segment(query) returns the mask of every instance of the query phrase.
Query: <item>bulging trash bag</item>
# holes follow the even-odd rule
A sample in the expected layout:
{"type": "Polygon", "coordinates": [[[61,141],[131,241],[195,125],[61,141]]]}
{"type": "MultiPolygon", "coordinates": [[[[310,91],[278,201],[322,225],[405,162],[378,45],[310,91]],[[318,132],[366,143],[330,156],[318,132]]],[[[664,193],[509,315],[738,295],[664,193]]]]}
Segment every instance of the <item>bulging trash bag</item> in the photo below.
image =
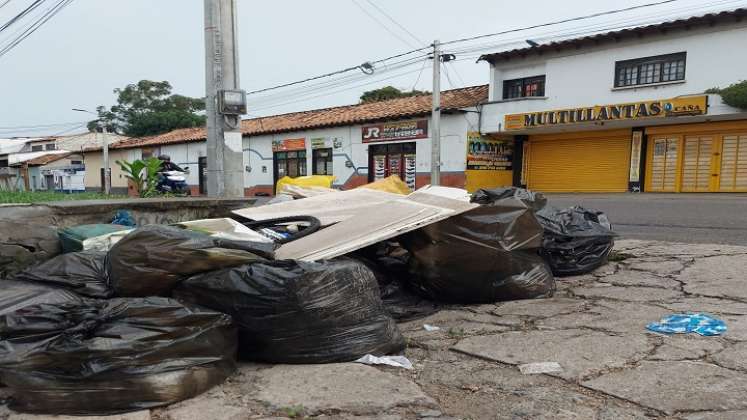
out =
{"type": "Polygon", "coordinates": [[[229,316],[202,308],[187,306],[168,298],[92,300],[75,303],[42,303],[0,316],[0,373],[4,383],[12,390],[11,408],[17,411],[49,414],[100,415],[139,410],[174,403],[195,396],[224,381],[235,370],[236,330],[229,316]]]}
{"type": "Polygon", "coordinates": [[[549,263],[554,274],[558,276],[578,275],[590,272],[607,263],[609,254],[614,246],[614,240],[616,236],[609,221],[604,213],[579,207],[573,207],[561,210],[549,206],[536,214],[544,229],[544,237],[542,249],[542,254],[549,263]]]}
{"type": "Polygon", "coordinates": [[[47,284],[66,288],[78,294],[95,298],[110,298],[114,292],[110,289],[106,268],[106,252],[86,251],[60,255],[37,266],[28,269],[18,274],[13,278],[16,280],[47,284]]]}
{"type": "Polygon", "coordinates": [[[538,253],[542,243],[543,230],[535,216],[535,211],[545,205],[545,197],[516,187],[491,190],[480,190],[473,195],[472,201],[482,205],[477,208],[410,233],[401,238],[402,245],[411,253],[409,263],[410,283],[421,293],[432,299],[453,303],[490,303],[498,301],[547,297],[554,293],[555,282],[549,267],[538,253]]]}
{"type": "Polygon", "coordinates": [[[206,234],[173,226],[152,225],[137,229],[118,242],[109,252],[107,260],[107,269],[111,285],[116,295],[124,297],[161,296],[169,295],[174,286],[183,279],[192,275],[222,268],[236,266],[270,257],[277,245],[267,242],[237,241],[212,237],[206,234]]]}
{"type": "Polygon", "coordinates": [[[409,259],[409,253],[396,242],[381,242],[358,251],[351,257],[367,266],[375,276],[378,283],[382,301],[386,310],[395,320],[402,322],[426,317],[439,311],[439,303],[429,300],[410,290],[407,280],[410,276],[407,270],[407,263],[409,259]]]}
{"type": "Polygon", "coordinates": [[[68,290],[51,287],[45,285],[23,282],[8,280],[0,280],[0,315],[11,313],[29,306],[44,304],[79,303],[84,300],[76,294],[68,290]]]}
{"type": "Polygon", "coordinates": [[[249,360],[273,363],[325,363],[353,361],[367,354],[384,355],[402,351],[405,343],[394,321],[383,308],[375,278],[369,269],[354,260],[345,259],[321,263],[309,263],[293,261],[278,261],[250,264],[195,276],[181,283],[173,292],[176,298],[230,314],[239,326],[240,356],[249,360]]]}

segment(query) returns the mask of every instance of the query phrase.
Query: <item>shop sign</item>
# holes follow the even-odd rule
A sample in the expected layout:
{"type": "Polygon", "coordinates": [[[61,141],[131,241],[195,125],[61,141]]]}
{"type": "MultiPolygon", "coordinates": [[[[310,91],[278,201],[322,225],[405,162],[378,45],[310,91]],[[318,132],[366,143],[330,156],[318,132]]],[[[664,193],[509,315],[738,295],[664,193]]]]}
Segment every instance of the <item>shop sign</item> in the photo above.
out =
{"type": "Polygon", "coordinates": [[[650,101],[567,109],[517,114],[510,114],[505,116],[505,131],[516,130],[591,122],[600,122],[624,120],[635,120],[651,118],[661,118],[683,116],[705,115],[707,111],[707,95],[682,97],[665,100],[650,101]]]}
{"type": "Polygon", "coordinates": [[[513,150],[513,142],[504,140],[491,139],[484,137],[478,132],[467,132],[467,155],[466,170],[512,170],[513,150]]]}
{"type": "Polygon", "coordinates": [[[296,139],[273,140],[272,146],[273,152],[293,151],[302,150],[306,150],[306,138],[300,138],[296,139]]]}
{"type": "Polygon", "coordinates": [[[422,139],[428,137],[428,120],[417,120],[415,121],[384,123],[362,127],[362,142],[367,143],[402,140],[413,139],[422,139]]]}
{"type": "Polygon", "coordinates": [[[318,138],[313,138],[310,140],[312,149],[321,149],[332,148],[333,146],[333,141],[330,139],[325,137],[322,137],[318,138]]]}
{"type": "Polygon", "coordinates": [[[632,134],[631,148],[631,152],[630,173],[629,182],[635,183],[640,181],[640,169],[641,155],[642,141],[643,131],[634,131],[632,134]]]}

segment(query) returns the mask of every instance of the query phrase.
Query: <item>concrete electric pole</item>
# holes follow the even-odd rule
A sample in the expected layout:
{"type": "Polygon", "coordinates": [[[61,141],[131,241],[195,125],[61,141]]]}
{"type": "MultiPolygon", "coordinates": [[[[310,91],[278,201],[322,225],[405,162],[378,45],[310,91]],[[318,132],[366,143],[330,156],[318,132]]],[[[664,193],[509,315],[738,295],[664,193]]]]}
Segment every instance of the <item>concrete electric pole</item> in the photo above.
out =
{"type": "MultiPolygon", "coordinates": [[[[105,194],[108,195],[111,193],[111,171],[109,159],[109,151],[108,132],[106,124],[107,122],[100,118],[97,120],[97,124],[101,129],[102,137],[102,151],[104,176],[102,186],[105,194]]],[[[73,108],[72,111],[87,113],[99,117],[99,114],[83,109],[73,108]]]]}
{"type": "Polygon", "coordinates": [[[244,197],[244,171],[243,148],[241,129],[241,115],[246,114],[246,94],[239,90],[239,69],[236,6],[235,0],[205,0],[206,86],[207,138],[207,192],[210,197],[244,197]]]}
{"type": "Polygon", "coordinates": [[[111,171],[109,157],[109,150],[108,131],[106,126],[106,122],[99,120],[99,124],[101,128],[101,133],[103,138],[102,141],[103,166],[104,170],[104,192],[107,196],[111,194],[111,171]]]}
{"type": "Polygon", "coordinates": [[[435,40],[433,44],[433,69],[432,116],[431,139],[432,143],[431,166],[431,176],[430,185],[440,185],[441,147],[441,141],[440,126],[441,120],[440,79],[441,52],[439,40],[435,40]]]}

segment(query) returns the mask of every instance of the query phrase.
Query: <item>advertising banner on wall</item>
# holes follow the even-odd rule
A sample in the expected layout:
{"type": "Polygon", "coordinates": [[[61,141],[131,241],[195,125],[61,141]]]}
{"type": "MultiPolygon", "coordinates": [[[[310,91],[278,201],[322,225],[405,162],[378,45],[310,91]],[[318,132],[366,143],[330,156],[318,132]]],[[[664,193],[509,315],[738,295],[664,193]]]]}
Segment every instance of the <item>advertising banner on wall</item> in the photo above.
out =
{"type": "Polygon", "coordinates": [[[306,138],[300,138],[296,139],[273,140],[272,146],[273,152],[294,151],[302,150],[306,150],[306,138]]]}
{"type": "Polygon", "coordinates": [[[708,95],[703,95],[681,97],[663,100],[644,101],[631,103],[595,106],[516,114],[505,115],[505,131],[582,123],[627,120],[638,120],[642,119],[702,115],[707,114],[708,106],[708,95]]]}
{"type": "Polygon", "coordinates": [[[396,122],[386,123],[364,126],[362,129],[362,143],[368,143],[414,139],[423,139],[428,137],[428,120],[416,120],[414,121],[396,122]]]}
{"type": "Polygon", "coordinates": [[[467,157],[466,170],[512,170],[513,153],[514,147],[513,142],[505,140],[501,140],[484,137],[478,132],[468,132],[467,137],[467,157]]]}

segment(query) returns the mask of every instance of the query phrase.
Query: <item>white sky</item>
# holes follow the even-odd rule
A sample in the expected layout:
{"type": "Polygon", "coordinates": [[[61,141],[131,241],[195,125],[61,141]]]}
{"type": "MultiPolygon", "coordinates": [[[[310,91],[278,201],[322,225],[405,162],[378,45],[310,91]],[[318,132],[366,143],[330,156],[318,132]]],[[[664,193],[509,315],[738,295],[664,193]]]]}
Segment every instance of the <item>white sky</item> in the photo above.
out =
{"type": "MultiPolygon", "coordinates": [[[[71,126],[34,131],[7,128],[11,127],[86,121],[86,115],[74,112],[70,108],[94,109],[98,105],[110,106],[116,101],[112,89],[144,79],[171,81],[176,93],[192,96],[204,96],[203,0],[75,0],[72,4],[0,60],[0,136],[55,134],[71,126]]],[[[421,45],[383,16],[365,0],[238,0],[242,89],[249,91],[297,80],[383,58],[413,48],[384,29],[355,5],[356,1],[393,31],[412,44],[421,45]]],[[[371,0],[426,44],[437,38],[443,41],[542,23],[651,2],[656,0],[621,1],[617,0],[508,1],[490,0],[371,0]]],[[[510,40],[522,47],[524,38],[546,42],[559,36],[692,15],[747,6],[747,0],[678,0],[668,4],[604,17],[451,46],[444,52],[456,52],[459,61],[449,65],[452,83],[459,86],[485,84],[488,80],[487,64],[474,62],[478,52],[459,52],[472,44],[488,48],[485,52],[506,49],[510,40]]],[[[423,64],[419,62],[403,68],[388,71],[380,66],[373,77],[354,76],[357,82],[332,88],[295,91],[279,91],[263,96],[250,96],[250,112],[254,115],[267,115],[354,103],[363,91],[389,84],[405,89],[415,88],[431,90],[430,62],[422,72],[423,64]],[[389,80],[377,80],[403,74],[389,80]]],[[[0,26],[12,17],[32,0],[13,0],[0,10],[0,26]]],[[[0,32],[0,45],[5,45],[13,31],[0,32]]],[[[445,75],[441,87],[449,90],[450,84],[445,75]]]]}

